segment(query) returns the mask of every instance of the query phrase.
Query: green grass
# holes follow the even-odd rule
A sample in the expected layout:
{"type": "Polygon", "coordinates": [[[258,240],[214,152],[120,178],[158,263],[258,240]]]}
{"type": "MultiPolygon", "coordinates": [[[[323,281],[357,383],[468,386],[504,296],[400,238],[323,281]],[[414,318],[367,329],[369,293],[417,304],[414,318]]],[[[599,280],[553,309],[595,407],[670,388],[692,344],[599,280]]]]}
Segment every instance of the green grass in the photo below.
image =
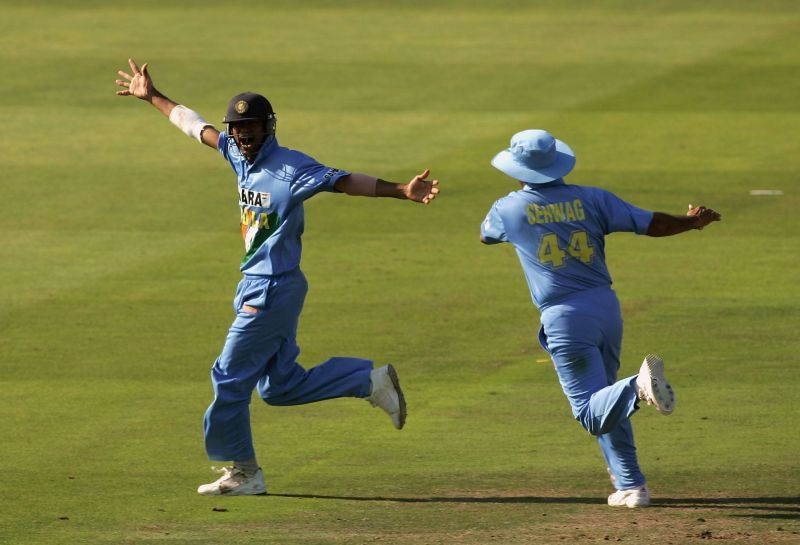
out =
{"type": "Polygon", "coordinates": [[[2,544],[320,544],[506,544],[616,541],[679,544],[715,538],[752,543],[791,543],[800,540],[798,331],[797,135],[800,131],[800,9],[791,1],[434,2],[200,2],[0,2],[0,65],[3,70],[0,146],[0,455],[3,479],[0,538],[2,544]],[[218,122],[230,96],[247,88],[267,93],[278,113],[280,141],[334,166],[402,181],[428,166],[441,181],[442,195],[431,207],[325,195],[308,202],[303,266],[311,286],[300,324],[301,363],[310,366],[335,354],[367,357],[399,367],[410,405],[409,426],[398,434],[383,415],[354,398],[284,409],[253,402],[254,436],[271,492],[268,497],[211,499],[195,495],[195,486],[212,478],[202,447],[202,415],[212,396],[207,374],[227,331],[242,249],[231,172],[222,160],[176,131],[152,107],[114,96],[116,72],[129,56],[148,63],[160,90],[218,122]],[[661,241],[619,234],[608,238],[609,262],[626,319],[622,374],[634,374],[642,354],[654,350],[664,355],[679,396],[679,410],[668,420],[647,409],[633,417],[640,457],[656,501],[648,511],[611,510],[602,503],[610,490],[595,441],[573,421],[551,366],[534,338],[538,323],[512,248],[487,248],[477,242],[479,224],[492,201],[515,187],[488,163],[514,131],[545,127],[576,149],[579,165],[569,181],[606,187],[642,207],[680,213],[688,202],[713,205],[725,218],[707,230],[661,241]],[[751,197],[750,189],[782,189],[782,197],[751,197]]]}

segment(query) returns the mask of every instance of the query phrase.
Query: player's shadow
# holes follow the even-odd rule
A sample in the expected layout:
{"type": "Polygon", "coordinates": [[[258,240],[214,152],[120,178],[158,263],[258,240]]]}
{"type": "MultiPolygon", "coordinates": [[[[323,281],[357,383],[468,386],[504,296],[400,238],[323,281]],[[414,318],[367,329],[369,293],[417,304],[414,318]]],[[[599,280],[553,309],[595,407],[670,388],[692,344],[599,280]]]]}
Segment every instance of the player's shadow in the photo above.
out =
{"type": "MultiPolygon", "coordinates": [[[[733,516],[778,519],[800,519],[800,497],[731,497],[727,498],[653,498],[652,507],[691,509],[723,509],[757,511],[767,511],[767,513],[733,514],[733,516]]],[[[468,503],[513,504],[583,504],[592,505],[605,504],[606,500],[601,497],[559,497],[537,496],[506,496],[404,497],[374,496],[346,496],[307,494],[270,493],[273,497],[374,502],[418,503],[468,503]]]]}
{"type": "Polygon", "coordinates": [[[732,498],[661,498],[653,500],[653,506],[668,508],[695,509],[711,508],[715,509],[746,510],[750,513],[732,513],[731,516],[738,517],[773,519],[787,519],[800,520],[800,497],[752,497],[748,498],[734,497],[732,498]]]}
{"type": "Polygon", "coordinates": [[[603,498],[587,497],[551,497],[529,496],[498,496],[476,497],[399,497],[377,496],[344,496],[309,494],[286,494],[269,492],[268,496],[290,498],[340,500],[353,501],[379,502],[414,503],[486,503],[509,504],[519,503],[524,504],[603,504],[607,501],[603,498]]]}

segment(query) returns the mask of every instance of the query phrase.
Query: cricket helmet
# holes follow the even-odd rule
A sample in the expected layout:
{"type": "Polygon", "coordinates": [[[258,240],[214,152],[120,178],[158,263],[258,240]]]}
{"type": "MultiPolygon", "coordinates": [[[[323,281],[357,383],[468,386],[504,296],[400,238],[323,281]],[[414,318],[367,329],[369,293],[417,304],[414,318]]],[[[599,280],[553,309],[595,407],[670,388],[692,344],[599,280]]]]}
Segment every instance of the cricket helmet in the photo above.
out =
{"type": "Polygon", "coordinates": [[[500,152],[492,159],[491,164],[498,169],[513,178],[528,184],[544,184],[563,177],[573,169],[576,163],[575,154],[567,144],[554,138],[551,134],[544,130],[532,129],[516,133],[511,139],[509,148],[500,152]]]}
{"type": "Polygon", "coordinates": [[[275,135],[276,125],[276,115],[269,101],[262,95],[251,92],[246,92],[234,96],[229,102],[226,114],[222,122],[228,125],[228,131],[230,134],[230,124],[238,122],[256,120],[263,120],[265,123],[265,131],[268,137],[275,135]]]}

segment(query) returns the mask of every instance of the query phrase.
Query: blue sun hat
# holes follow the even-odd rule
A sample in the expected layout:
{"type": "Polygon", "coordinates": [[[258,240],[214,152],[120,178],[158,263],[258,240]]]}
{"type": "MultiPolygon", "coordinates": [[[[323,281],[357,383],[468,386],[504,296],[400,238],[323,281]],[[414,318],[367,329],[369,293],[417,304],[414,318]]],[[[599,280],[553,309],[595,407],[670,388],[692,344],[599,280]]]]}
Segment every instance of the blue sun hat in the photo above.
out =
{"type": "Polygon", "coordinates": [[[574,153],[570,147],[562,141],[556,139],[547,131],[535,129],[520,131],[512,136],[509,149],[500,152],[492,159],[491,164],[496,168],[513,178],[529,184],[544,184],[560,178],[567,174],[574,168],[576,161],[574,153]]]}

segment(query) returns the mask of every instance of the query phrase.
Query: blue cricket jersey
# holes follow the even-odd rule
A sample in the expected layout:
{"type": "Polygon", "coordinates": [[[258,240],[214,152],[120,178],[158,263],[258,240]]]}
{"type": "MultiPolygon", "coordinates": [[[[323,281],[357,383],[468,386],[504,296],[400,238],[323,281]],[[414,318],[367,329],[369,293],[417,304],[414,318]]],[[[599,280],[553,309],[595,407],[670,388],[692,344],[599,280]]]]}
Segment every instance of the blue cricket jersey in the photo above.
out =
{"type": "Polygon", "coordinates": [[[608,191],[598,188],[566,184],[560,179],[547,184],[529,185],[495,202],[481,226],[482,239],[489,244],[509,242],[516,248],[535,306],[542,310],[568,295],[584,290],[611,285],[612,281],[605,262],[604,241],[605,234],[624,231],[645,234],[654,213],[633,206],[608,191]]]}
{"type": "Polygon", "coordinates": [[[275,137],[262,146],[255,161],[251,164],[244,158],[234,140],[222,131],[219,136],[217,147],[237,175],[241,230],[245,245],[245,252],[240,268],[244,274],[263,276],[282,274],[299,267],[302,247],[301,236],[304,230],[304,216],[303,201],[322,191],[335,191],[334,184],[340,178],[351,173],[325,166],[303,153],[280,146],[275,137]]]}

